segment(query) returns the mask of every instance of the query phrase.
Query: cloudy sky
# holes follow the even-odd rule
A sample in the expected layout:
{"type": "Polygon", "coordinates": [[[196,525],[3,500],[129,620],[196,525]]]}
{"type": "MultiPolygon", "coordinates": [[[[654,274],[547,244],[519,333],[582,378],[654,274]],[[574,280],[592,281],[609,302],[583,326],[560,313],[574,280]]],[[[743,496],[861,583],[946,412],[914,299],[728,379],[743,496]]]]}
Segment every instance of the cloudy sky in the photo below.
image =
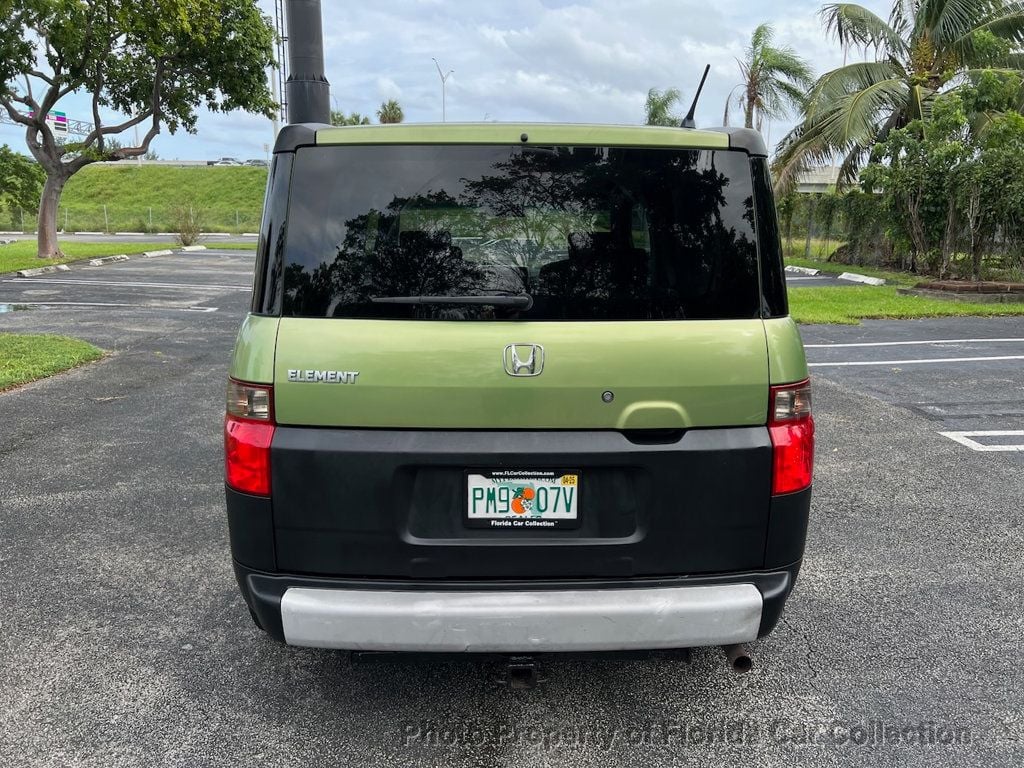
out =
{"type": "MultiPolygon", "coordinates": [[[[735,58],[741,56],[754,27],[766,21],[776,26],[778,44],[792,46],[820,72],[842,63],[842,51],[824,35],[818,15],[822,0],[628,0],[524,0],[493,2],[474,0],[377,0],[367,3],[344,0],[323,0],[326,66],[335,108],[372,115],[383,99],[398,98],[410,123],[441,120],[440,80],[431,57],[437,57],[445,70],[454,70],[447,84],[448,121],[550,121],[624,123],[642,122],[647,89],[679,87],[688,107],[705,63],[713,68],[698,113],[699,125],[720,124],[727,94],[740,80],[735,58]]],[[[272,141],[272,126],[266,119],[241,114],[201,116],[198,134],[160,135],[152,146],[163,159],[210,159],[226,155],[242,158],[264,157],[263,144],[272,141]]],[[[23,132],[12,126],[0,125],[0,142],[23,148],[23,132]]],[[[70,118],[87,119],[86,100],[69,96],[64,106],[70,118]]],[[[891,3],[869,0],[862,3],[884,17],[891,3]]],[[[770,139],[774,144],[790,126],[771,125],[770,139]]],[[[272,15],[272,0],[260,0],[267,13],[272,15]]]]}

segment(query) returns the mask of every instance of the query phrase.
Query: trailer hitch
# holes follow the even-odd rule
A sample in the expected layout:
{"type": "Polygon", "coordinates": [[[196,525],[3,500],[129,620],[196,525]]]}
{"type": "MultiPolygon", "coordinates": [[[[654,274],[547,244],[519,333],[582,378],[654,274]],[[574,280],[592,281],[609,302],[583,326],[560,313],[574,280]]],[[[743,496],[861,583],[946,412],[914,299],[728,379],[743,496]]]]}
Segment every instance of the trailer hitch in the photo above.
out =
{"type": "Polygon", "coordinates": [[[541,680],[538,665],[533,656],[510,656],[506,663],[505,681],[511,688],[519,690],[535,689],[541,680]]]}

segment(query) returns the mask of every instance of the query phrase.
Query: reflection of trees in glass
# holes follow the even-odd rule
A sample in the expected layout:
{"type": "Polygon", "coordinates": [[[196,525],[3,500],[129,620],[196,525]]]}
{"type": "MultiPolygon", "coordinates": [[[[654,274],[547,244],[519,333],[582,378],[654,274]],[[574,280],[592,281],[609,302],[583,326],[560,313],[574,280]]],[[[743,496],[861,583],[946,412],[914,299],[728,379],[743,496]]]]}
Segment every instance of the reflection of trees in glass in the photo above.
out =
{"type": "Polygon", "coordinates": [[[586,150],[527,148],[492,166],[494,173],[479,179],[463,179],[465,189],[459,200],[482,213],[480,234],[489,242],[488,250],[501,262],[529,268],[541,261],[543,254],[553,251],[564,251],[570,232],[591,230],[597,224],[595,211],[599,209],[599,201],[589,196],[585,173],[595,163],[596,155],[586,150]]]}
{"type": "MultiPolygon", "coordinates": [[[[451,228],[453,221],[450,212],[458,210],[458,204],[448,193],[441,190],[406,199],[396,197],[384,211],[371,210],[346,222],[346,235],[331,266],[318,268],[312,277],[311,289],[322,302],[322,291],[329,296],[325,314],[331,316],[357,306],[370,304],[373,297],[471,294],[486,290],[480,268],[464,259],[461,249],[452,244],[451,228]],[[421,219],[426,228],[401,231],[403,212],[411,209],[421,212],[436,211],[438,215],[421,219]]],[[[381,305],[381,315],[393,313],[395,308],[381,305]]]]}
{"type": "Polygon", "coordinates": [[[494,316],[493,309],[473,307],[450,309],[371,304],[371,297],[394,296],[509,294],[531,292],[536,308],[522,316],[537,319],[661,318],[751,316],[756,312],[757,252],[753,237],[753,198],[729,206],[730,167],[747,173],[740,189],[750,186],[745,160],[726,164],[727,172],[719,171],[706,153],[692,150],[514,149],[480,177],[460,179],[461,190],[434,189],[409,197],[395,197],[384,210],[371,209],[345,222],[345,235],[333,259],[310,272],[292,264],[286,279],[289,313],[338,316],[387,317],[403,316],[477,318],[494,316]]]}

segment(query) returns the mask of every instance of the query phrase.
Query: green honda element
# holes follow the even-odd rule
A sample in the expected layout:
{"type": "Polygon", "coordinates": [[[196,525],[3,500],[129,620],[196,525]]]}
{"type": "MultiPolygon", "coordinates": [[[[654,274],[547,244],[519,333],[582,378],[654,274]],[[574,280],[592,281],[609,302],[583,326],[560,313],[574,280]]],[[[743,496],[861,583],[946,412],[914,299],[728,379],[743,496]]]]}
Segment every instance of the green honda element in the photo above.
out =
{"type": "Polygon", "coordinates": [[[572,125],[444,125],[347,126],[289,125],[279,135],[268,182],[251,309],[240,330],[230,370],[225,428],[227,505],[234,565],[240,588],[258,626],[286,644],[357,651],[535,653],[658,650],[747,643],[772,631],[801,567],[810,501],[814,430],[806,362],[798,331],[788,314],[784,273],[765,146],[754,131],[572,125]]]}

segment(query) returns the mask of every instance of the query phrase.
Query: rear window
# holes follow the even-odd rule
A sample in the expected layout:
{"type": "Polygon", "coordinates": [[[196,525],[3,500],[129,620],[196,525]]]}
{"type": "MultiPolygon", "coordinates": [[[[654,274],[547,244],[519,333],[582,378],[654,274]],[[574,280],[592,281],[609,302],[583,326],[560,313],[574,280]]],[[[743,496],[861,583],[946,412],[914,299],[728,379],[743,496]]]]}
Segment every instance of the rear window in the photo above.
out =
{"type": "Polygon", "coordinates": [[[740,152],[675,149],[448,145],[442,146],[361,146],[300,148],[296,153],[291,178],[284,260],[284,316],[437,320],[664,320],[754,318],[761,312],[750,158],[740,152]]]}

